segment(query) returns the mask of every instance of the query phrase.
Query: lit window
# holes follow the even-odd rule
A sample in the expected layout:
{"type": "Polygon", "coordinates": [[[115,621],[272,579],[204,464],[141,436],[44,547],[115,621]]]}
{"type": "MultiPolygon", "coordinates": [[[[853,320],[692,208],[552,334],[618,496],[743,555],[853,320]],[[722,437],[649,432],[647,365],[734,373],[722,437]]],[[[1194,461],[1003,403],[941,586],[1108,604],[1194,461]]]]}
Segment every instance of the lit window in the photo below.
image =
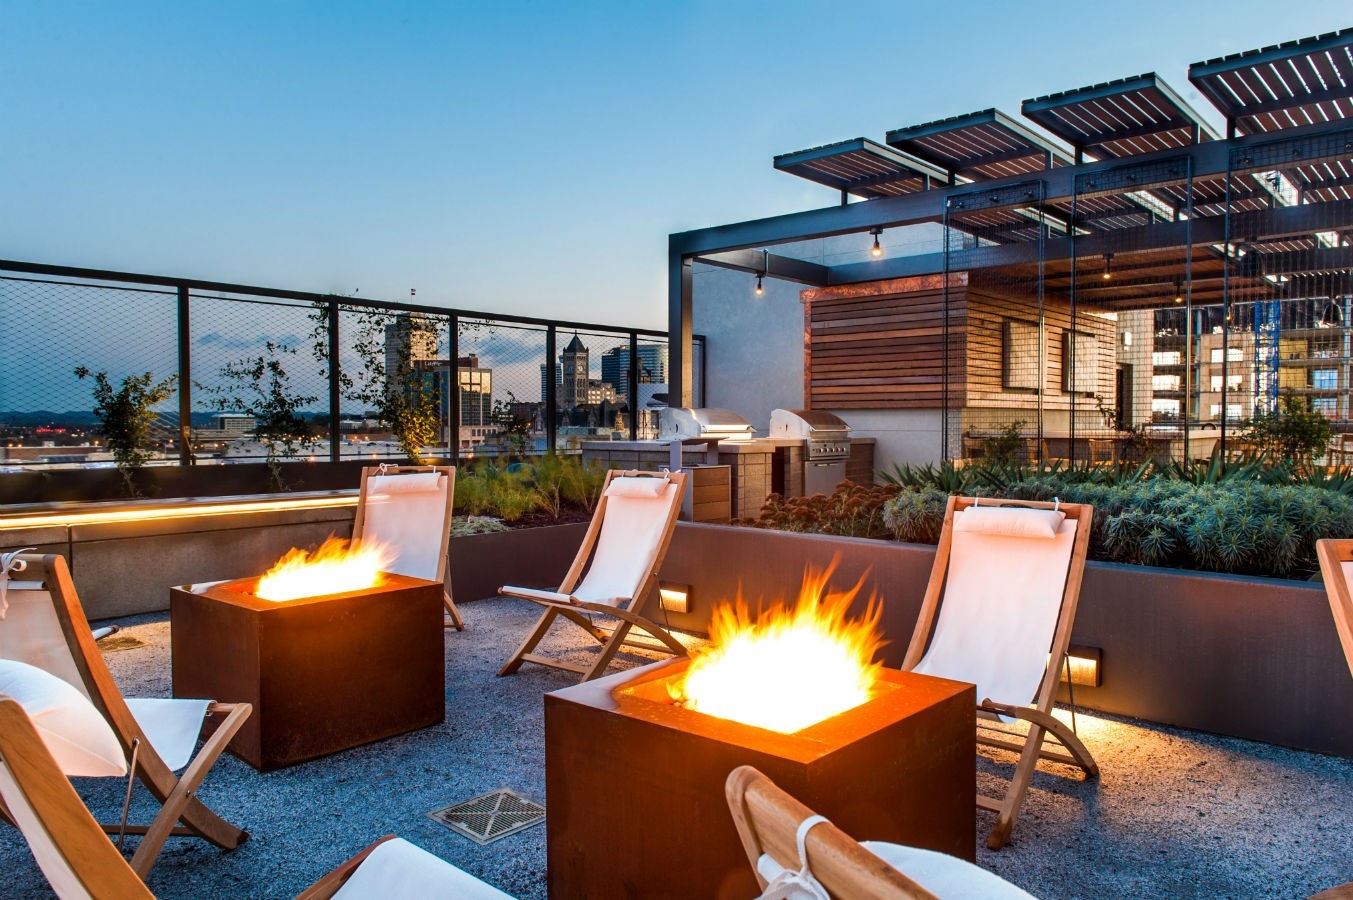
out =
{"type": "Polygon", "coordinates": [[[1179,351],[1160,351],[1152,353],[1152,363],[1155,365],[1177,365],[1182,363],[1182,353],[1179,351]]]}
{"type": "Polygon", "coordinates": [[[1176,391],[1181,389],[1182,377],[1178,375],[1152,375],[1152,386],[1153,390],[1162,391],[1176,391]]]}

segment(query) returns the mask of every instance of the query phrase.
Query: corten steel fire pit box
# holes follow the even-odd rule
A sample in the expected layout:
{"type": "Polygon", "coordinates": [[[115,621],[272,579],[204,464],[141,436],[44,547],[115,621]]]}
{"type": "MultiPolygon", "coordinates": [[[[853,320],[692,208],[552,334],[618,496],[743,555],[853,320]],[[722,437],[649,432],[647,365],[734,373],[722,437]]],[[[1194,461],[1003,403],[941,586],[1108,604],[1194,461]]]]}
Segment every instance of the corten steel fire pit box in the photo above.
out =
{"type": "Polygon", "coordinates": [[[545,698],[548,871],[550,897],[754,897],[760,892],[726,805],[723,785],[730,771],[741,764],[752,764],[797,798],[856,838],[894,842],[942,851],[970,861],[975,859],[975,688],[970,684],[884,669],[882,691],[870,701],[793,734],[783,734],[710,716],[673,705],[667,690],[690,664],[685,658],[628,671],[550,693],[545,698]]]}
{"type": "Polygon", "coordinates": [[[257,578],[226,582],[195,593],[181,587],[170,588],[173,696],[250,702],[255,710],[228,746],[231,751],[259,770],[268,771],[441,722],[445,716],[442,584],[388,573],[382,586],[355,591],[277,602],[256,598],[257,578]]]}

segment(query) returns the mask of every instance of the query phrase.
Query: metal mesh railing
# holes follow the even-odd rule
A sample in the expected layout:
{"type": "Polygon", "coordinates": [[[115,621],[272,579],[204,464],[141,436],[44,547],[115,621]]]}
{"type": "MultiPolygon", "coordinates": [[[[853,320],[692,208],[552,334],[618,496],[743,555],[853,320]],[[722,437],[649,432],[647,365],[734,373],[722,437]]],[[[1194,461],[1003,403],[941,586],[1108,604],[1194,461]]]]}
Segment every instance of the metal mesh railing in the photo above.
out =
{"type": "MultiPolygon", "coordinates": [[[[656,408],[666,403],[667,336],[646,330],[474,313],[305,293],[30,265],[14,263],[15,269],[0,273],[0,316],[10,347],[0,374],[0,432],[5,470],[113,465],[94,395],[98,375],[123,402],[160,385],[162,397],[149,406],[154,420],[142,443],[152,465],[406,457],[412,444],[432,458],[576,450],[581,441],[646,437],[656,433],[656,408]]],[[[702,396],[702,371],[697,364],[695,395],[702,396]]]]}

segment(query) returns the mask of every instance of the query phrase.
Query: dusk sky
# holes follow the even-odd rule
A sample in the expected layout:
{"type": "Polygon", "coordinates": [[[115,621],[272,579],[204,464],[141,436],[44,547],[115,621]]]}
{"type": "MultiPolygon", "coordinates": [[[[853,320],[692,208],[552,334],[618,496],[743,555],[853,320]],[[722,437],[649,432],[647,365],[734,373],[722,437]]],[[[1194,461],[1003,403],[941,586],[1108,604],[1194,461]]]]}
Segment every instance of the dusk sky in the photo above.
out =
{"type": "Polygon", "coordinates": [[[1188,63],[1351,25],[1348,1],[1086,4],[734,3],[233,3],[37,2],[5,0],[0,31],[0,102],[5,121],[0,255],[6,258],[400,299],[471,309],[663,328],[667,234],[671,232],[832,205],[834,192],[771,169],[772,155],[862,135],[881,141],[885,130],[995,105],[1015,114],[1023,98],[1155,70],[1214,122],[1219,118],[1186,82],[1188,63]]]}

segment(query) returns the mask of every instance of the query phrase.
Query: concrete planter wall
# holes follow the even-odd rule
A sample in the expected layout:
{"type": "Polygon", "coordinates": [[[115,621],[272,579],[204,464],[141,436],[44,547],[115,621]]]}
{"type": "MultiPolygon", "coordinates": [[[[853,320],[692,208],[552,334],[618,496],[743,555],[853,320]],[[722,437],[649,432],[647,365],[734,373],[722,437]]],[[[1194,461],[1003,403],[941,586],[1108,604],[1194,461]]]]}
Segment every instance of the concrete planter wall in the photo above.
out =
{"type": "Polygon", "coordinates": [[[587,528],[586,522],[516,530],[507,532],[453,537],[450,543],[450,579],[456,603],[496,596],[498,587],[507,584],[548,589],[558,588],[581,544],[587,528]]]}
{"type": "MultiPolygon", "coordinates": [[[[1178,726],[1344,756],[1353,758],[1353,681],[1341,651],[1323,589],[1320,584],[1178,571],[1092,562],[1086,568],[1073,642],[1102,649],[1102,687],[1076,689],[1077,705],[1178,726]]],[[[899,665],[914,627],[934,554],[933,546],[681,523],[663,569],[662,580],[692,586],[690,613],[670,616],[673,625],[703,629],[714,603],[742,594],[749,603],[797,596],[805,565],[823,566],[838,559],[833,585],[847,587],[864,576],[866,589],[883,597],[884,661],[899,665]]]]}

